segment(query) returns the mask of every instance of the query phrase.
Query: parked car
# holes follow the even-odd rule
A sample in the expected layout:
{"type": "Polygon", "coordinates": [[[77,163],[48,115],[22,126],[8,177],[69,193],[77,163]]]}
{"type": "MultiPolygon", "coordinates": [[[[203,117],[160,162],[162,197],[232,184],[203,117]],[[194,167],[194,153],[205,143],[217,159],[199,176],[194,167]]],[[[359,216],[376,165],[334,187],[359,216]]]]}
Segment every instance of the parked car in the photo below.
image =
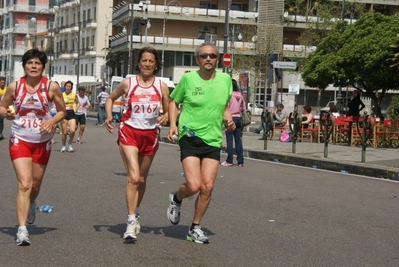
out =
{"type": "Polygon", "coordinates": [[[258,103],[252,104],[254,103],[248,103],[247,105],[247,109],[250,114],[253,115],[261,115],[264,109],[264,106],[258,103]]]}

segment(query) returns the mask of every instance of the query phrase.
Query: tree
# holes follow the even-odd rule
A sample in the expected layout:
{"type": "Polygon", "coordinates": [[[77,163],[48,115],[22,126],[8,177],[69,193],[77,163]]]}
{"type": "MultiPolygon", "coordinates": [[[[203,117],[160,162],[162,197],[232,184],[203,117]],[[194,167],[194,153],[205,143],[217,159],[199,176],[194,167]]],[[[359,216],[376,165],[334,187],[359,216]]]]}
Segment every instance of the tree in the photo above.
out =
{"type": "Polygon", "coordinates": [[[374,103],[377,117],[381,115],[380,106],[382,100],[387,90],[399,90],[399,68],[391,68],[388,60],[394,52],[390,45],[395,42],[396,35],[399,31],[399,15],[387,16],[377,13],[371,12],[366,14],[353,24],[348,26],[345,22],[338,23],[336,27],[322,41],[317,47],[316,52],[309,57],[302,75],[305,82],[308,86],[316,87],[322,89],[326,88],[330,84],[334,84],[334,86],[345,86],[350,85],[372,99],[374,103]]]}

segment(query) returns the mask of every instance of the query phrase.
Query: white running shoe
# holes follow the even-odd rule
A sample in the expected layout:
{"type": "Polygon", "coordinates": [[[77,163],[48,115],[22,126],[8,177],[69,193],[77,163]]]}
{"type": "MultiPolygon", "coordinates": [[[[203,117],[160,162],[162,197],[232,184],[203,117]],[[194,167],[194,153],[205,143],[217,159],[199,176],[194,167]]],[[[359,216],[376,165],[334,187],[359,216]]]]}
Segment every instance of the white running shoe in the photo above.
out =
{"type": "Polygon", "coordinates": [[[82,144],[82,142],[80,138],[78,138],[76,142],[76,143],[81,144],[82,144]]]}
{"type": "Polygon", "coordinates": [[[169,195],[169,202],[170,202],[169,206],[167,210],[167,217],[170,222],[174,225],[176,225],[179,223],[180,219],[180,211],[181,203],[180,205],[173,201],[173,199],[174,195],[178,192],[174,192],[169,195]]]}
{"type": "Polygon", "coordinates": [[[195,226],[193,230],[189,230],[188,234],[187,235],[186,240],[189,241],[202,244],[207,243],[209,243],[209,239],[205,235],[201,229],[202,228],[198,225],[199,226],[195,226]]]}
{"type": "Polygon", "coordinates": [[[33,202],[29,207],[28,215],[27,219],[27,223],[29,224],[33,224],[35,222],[36,208],[36,202],[33,202]]]}
{"type": "Polygon", "coordinates": [[[136,221],[135,228],[134,232],[135,231],[136,236],[140,233],[141,227],[139,220],[138,220],[140,216],[138,216],[140,215],[136,216],[136,221]]]}
{"type": "Polygon", "coordinates": [[[64,146],[63,145],[60,152],[63,153],[66,151],[66,147],[64,146]]]}
{"type": "Polygon", "coordinates": [[[68,152],[72,153],[74,150],[70,142],[68,145],[68,152]]]}
{"type": "Polygon", "coordinates": [[[123,239],[128,240],[134,240],[138,237],[136,237],[136,232],[137,222],[138,222],[136,219],[136,221],[128,223],[127,222],[127,227],[126,231],[123,236],[123,239]]]}
{"type": "Polygon", "coordinates": [[[18,229],[16,241],[18,246],[25,246],[30,245],[29,234],[27,230],[18,229]]]}

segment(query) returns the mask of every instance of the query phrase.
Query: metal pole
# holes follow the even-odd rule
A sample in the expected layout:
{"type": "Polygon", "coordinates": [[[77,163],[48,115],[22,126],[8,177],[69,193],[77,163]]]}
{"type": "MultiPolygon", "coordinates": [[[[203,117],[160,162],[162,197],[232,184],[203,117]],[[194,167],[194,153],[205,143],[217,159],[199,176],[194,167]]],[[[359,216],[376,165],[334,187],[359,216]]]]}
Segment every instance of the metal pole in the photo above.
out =
{"type": "Polygon", "coordinates": [[[77,46],[78,50],[77,69],[77,78],[76,86],[77,90],[79,87],[80,69],[80,54],[81,56],[80,45],[81,30],[80,13],[80,4],[78,7],[78,14],[77,12],[78,18],[77,17],[78,25],[78,35],[77,46]]]}
{"type": "Polygon", "coordinates": [[[131,26],[129,40],[129,48],[128,63],[127,74],[131,74],[134,72],[132,71],[131,73],[131,65],[132,67],[134,63],[133,58],[132,52],[133,48],[133,37],[134,19],[134,11],[133,6],[134,8],[133,0],[132,0],[131,7],[131,26]]]}
{"type": "MultiPolygon", "coordinates": [[[[337,98],[337,105],[340,113],[344,112],[343,111],[342,106],[343,99],[342,94],[342,87],[343,86],[339,85],[338,90],[338,94],[336,98],[337,98]]],[[[343,0],[342,3],[342,7],[341,16],[343,22],[345,18],[345,0],[343,0]]]]}
{"type": "Polygon", "coordinates": [[[51,80],[52,74],[52,63],[51,59],[54,53],[53,54],[52,38],[52,34],[54,25],[53,24],[55,23],[50,21],[50,49],[49,53],[50,51],[49,64],[49,77],[51,80]]]}
{"type": "Polygon", "coordinates": [[[165,26],[166,22],[166,11],[167,9],[166,4],[166,0],[164,2],[164,13],[163,24],[163,28],[162,35],[163,39],[162,56],[161,55],[162,60],[161,77],[163,77],[164,62],[164,58],[165,42],[165,30],[166,24],[165,26]]]}
{"type": "MultiPolygon", "coordinates": [[[[229,12],[231,0],[225,0],[225,21],[224,38],[224,43],[223,52],[224,54],[227,53],[228,47],[228,40],[229,22],[229,12]]],[[[223,66],[223,72],[226,72],[226,68],[227,67],[223,66]]]]}

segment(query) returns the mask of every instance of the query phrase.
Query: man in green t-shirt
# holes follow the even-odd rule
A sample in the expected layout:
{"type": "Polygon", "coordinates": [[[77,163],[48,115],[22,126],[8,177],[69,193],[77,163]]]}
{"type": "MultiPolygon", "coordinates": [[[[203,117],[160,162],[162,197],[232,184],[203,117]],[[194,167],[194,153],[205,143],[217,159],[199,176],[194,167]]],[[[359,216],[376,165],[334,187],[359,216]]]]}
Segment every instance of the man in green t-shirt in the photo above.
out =
{"type": "Polygon", "coordinates": [[[217,174],[220,158],[220,148],[222,144],[222,124],[225,123],[226,131],[235,130],[235,125],[227,105],[232,95],[232,84],[231,77],[227,74],[214,71],[218,64],[219,50],[213,45],[205,42],[197,48],[195,54],[196,62],[199,66],[199,71],[185,73],[171,94],[171,102],[169,106],[170,129],[168,135],[169,141],[174,142],[174,137],[178,135],[181,154],[181,160],[185,174],[186,182],[180,185],[179,190],[169,195],[170,204],[167,211],[167,217],[174,226],[180,222],[180,207],[183,199],[191,196],[199,192],[195,204],[195,210],[192,224],[187,235],[187,240],[198,243],[208,243],[209,241],[201,229],[200,222],[209,205],[215,179],[217,174]],[[177,106],[182,103],[182,109],[179,119],[179,127],[175,126],[178,112],[177,106]]]}

